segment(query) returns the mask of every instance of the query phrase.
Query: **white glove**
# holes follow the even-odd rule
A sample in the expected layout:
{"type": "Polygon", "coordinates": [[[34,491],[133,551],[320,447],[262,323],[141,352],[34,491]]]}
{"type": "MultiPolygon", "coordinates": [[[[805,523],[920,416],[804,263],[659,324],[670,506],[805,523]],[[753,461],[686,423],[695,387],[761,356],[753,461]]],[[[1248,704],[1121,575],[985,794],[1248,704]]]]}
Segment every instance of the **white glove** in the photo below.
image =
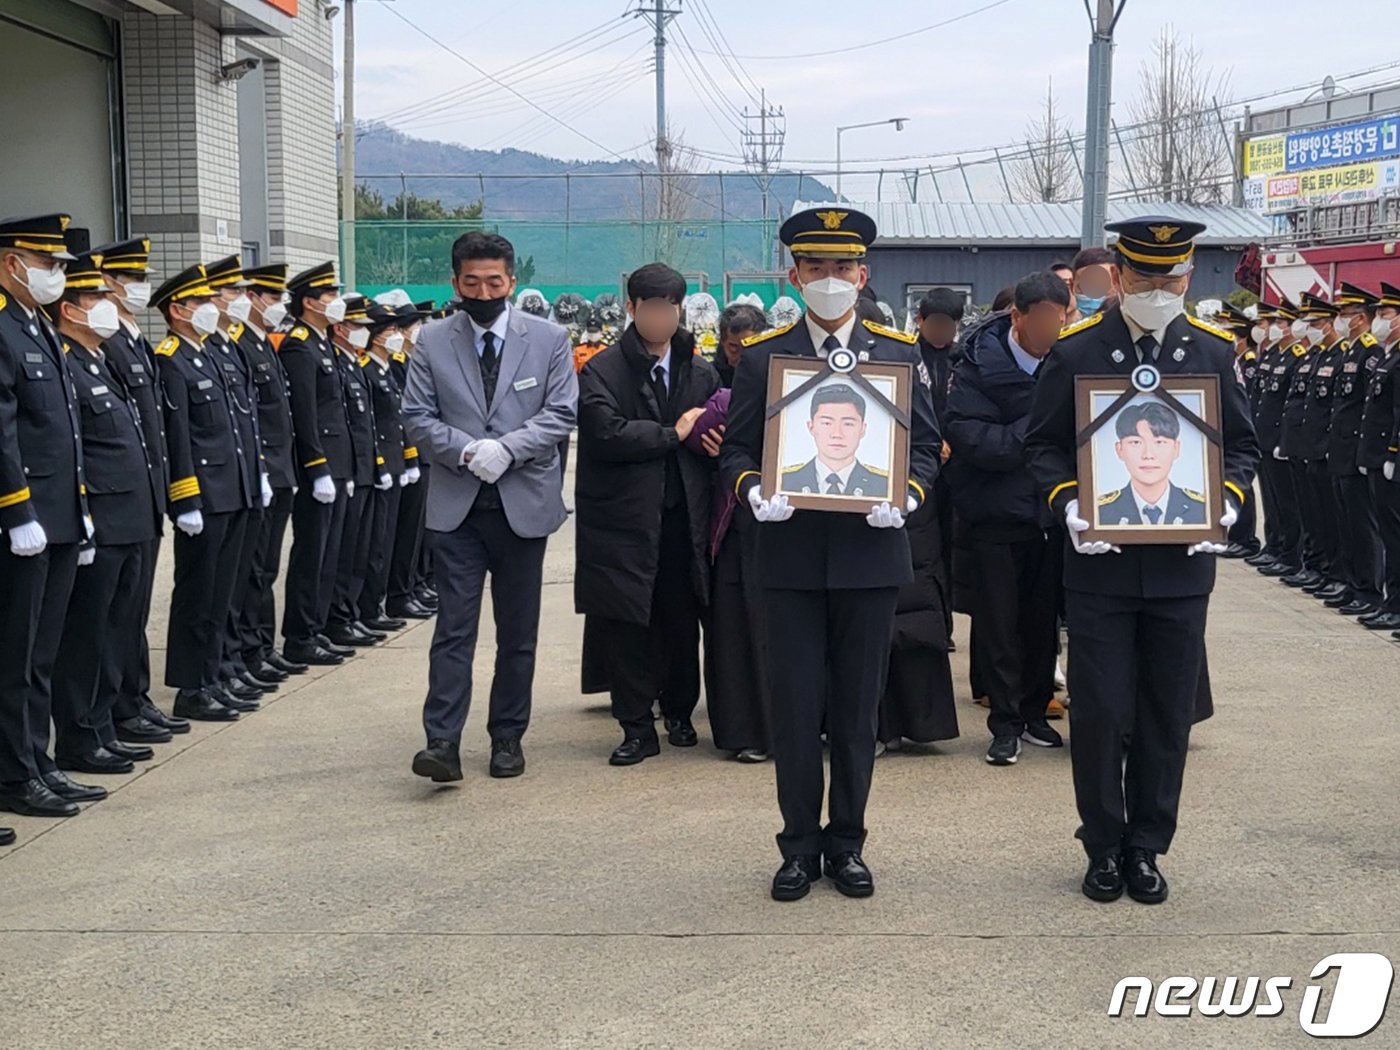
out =
{"type": "Polygon", "coordinates": [[[93,564],[95,559],[96,549],[92,546],[79,549],[78,560],[78,567],[85,567],[93,564]]]}
{"type": "Polygon", "coordinates": [[[1368,468],[1358,465],[1358,469],[1359,473],[1363,476],[1368,476],[1368,468]]]}
{"type": "Polygon", "coordinates": [[[1219,543],[1206,541],[1188,547],[1186,552],[1189,557],[1201,553],[1216,555],[1223,554],[1227,549],[1227,545],[1219,543]]]}
{"type": "Polygon", "coordinates": [[[391,489],[394,483],[392,475],[384,472],[380,477],[376,488],[381,491],[391,489]]]}
{"type": "Polygon", "coordinates": [[[34,556],[43,552],[47,545],[47,537],[42,525],[37,522],[30,522],[15,527],[9,530],[10,548],[13,554],[20,557],[34,556]]]}
{"type": "Polygon", "coordinates": [[[1238,520],[1239,515],[1238,510],[1231,500],[1225,499],[1225,511],[1220,520],[1220,525],[1227,529],[1231,528],[1238,520]]]}
{"type": "Polygon", "coordinates": [[[273,499],[273,491],[270,483],[270,479],[267,473],[260,474],[261,486],[261,495],[263,508],[269,507],[273,499]]]}
{"type": "Polygon", "coordinates": [[[313,483],[313,499],[322,504],[329,504],[334,502],[336,498],[336,490],[334,482],[329,476],[323,476],[315,479],[313,483]]]}
{"type": "Polygon", "coordinates": [[[904,516],[898,508],[891,506],[887,501],[874,506],[865,519],[870,527],[882,529],[889,528],[898,529],[903,527],[905,523],[904,516]]]}
{"type": "Polygon", "coordinates": [[[759,486],[755,485],[749,492],[748,499],[756,520],[762,523],[773,523],[784,522],[791,518],[795,510],[789,503],[786,496],[780,493],[767,500],[762,498],[759,486]]]}
{"type": "Polygon", "coordinates": [[[1275,447],[1272,454],[1275,460],[1282,462],[1287,462],[1287,457],[1281,453],[1281,448],[1275,447]]]}
{"type": "Polygon", "coordinates": [[[1389,461],[1384,464],[1383,471],[1383,475],[1387,481],[1395,481],[1395,464],[1393,461],[1389,461]]]}
{"type": "Polygon", "coordinates": [[[403,484],[408,485],[417,483],[421,477],[421,469],[415,466],[408,468],[403,476],[403,484]]]}
{"type": "Polygon", "coordinates": [[[95,533],[95,525],[91,515],[84,515],[83,520],[85,530],[86,538],[91,540],[95,533]]]}
{"type": "Polygon", "coordinates": [[[500,442],[493,439],[484,439],[474,443],[468,469],[484,483],[493,484],[502,476],[513,463],[513,458],[508,450],[500,442]]]}
{"type": "Polygon", "coordinates": [[[353,498],[355,490],[355,484],[352,479],[345,482],[345,487],[347,498],[353,498]]]}
{"type": "Polygon", "coordinates": [[[1098,555],[1110,553],[1121,553],[1121,548],[1105,541],[1081,541],[1079,534],[1089,529],[1089,522],[1079,517],[1079,500],[1072,500],[1066,506],[1065,519],[1074,552],[1085,555],[1098,555]]]}
{"type": "Polygon", "coordinates": [[[194,537],[201,533],[204,526],[202,513],[198,510],[181,513],[176,520],[177,527],[188,536],[194,537]]]}

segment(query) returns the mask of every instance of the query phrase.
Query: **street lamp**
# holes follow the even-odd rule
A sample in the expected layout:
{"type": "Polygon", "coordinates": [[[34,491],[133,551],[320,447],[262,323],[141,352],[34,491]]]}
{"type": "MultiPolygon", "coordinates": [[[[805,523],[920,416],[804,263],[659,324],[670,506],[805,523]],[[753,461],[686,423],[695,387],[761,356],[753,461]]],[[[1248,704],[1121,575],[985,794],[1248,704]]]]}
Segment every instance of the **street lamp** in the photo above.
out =
{"type": "Polygon", "coordinates": [[[841,198],[841,174],[842,160],[841,137],[845,131],[862,128],[893,124],[896,131],[902,131],[905,124],[910,118],[900,117],[836,127],[836,195],[838,202],[841,198]]]}

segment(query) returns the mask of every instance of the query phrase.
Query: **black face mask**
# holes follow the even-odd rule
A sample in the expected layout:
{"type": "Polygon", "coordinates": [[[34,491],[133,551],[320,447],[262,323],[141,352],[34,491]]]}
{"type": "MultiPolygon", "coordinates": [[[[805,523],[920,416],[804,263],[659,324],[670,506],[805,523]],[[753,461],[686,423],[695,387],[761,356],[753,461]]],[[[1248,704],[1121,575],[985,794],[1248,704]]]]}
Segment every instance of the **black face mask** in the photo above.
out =
{"type": "Polygon", "coordinates": [[[504,310],[509,300],[508,295],[492,299],[462,298],[461,303],[461,308],[474,322],[484,327],[488,327],[496,321],[504,310]]]}

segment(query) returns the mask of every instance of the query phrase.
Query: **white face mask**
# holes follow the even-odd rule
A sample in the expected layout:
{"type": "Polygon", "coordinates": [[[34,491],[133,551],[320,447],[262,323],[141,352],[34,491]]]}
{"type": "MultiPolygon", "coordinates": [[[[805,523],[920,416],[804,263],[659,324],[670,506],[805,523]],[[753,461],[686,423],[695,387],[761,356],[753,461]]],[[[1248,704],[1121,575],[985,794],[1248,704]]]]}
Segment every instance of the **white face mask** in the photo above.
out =
{"type": "Polygon", "coordinates": [[[1308,328],[1306,321],[1300,319],[1293,322],[1291,326],[1292,335],[1297,339],[1303,339],[1307,338],[1308,328]]]}
{"type": "Polygon", "coordinates": [[[405,332],[405,338],[407,345],[411,347],[416,345],[422,327],[421,323],[416,323],[405,332]]]}
{"type": "Polygon", "coordinates": [[[220,315],[217,305],[212,302],[206,302],[195,309],[191,317],[191,325],[199,336],[206,336],[214,332],[217,328],[220,315]]]}
{"type": "Polygon", "coordinates": [[[393,354],[400,352],[403,348],[405,340],[404,335],[400,332],[393,332],[386,337],[384,347],[388,353],[393,354]]]}
{"type": "Polygon", "coordinates": [[[1334,330],[1337,336],[1343,340],[1347,340],[1351,338],[1351,319],[1348,317],[1338,317],[1334,323],[1334,330]]]}
{"type": "Polygon", "coordinates": [[[1124,295],[1122,306],[1122,313],[1146,331],[1155,332],[1164,328],[1184,310],[1184,294],[1174,294],[1161,288],[1148,291],[1124,295]]]}
{"type": "Polygon", "coordinates": [[[1261,344],[1265,341],[1268,336],[1268,330],[1262,325],[1255,325],[1251,331],[1251,336],[1253,341],[1256,345],[1261,344]]]}
{"type": "Polygon", "coordinates": [[[1269,325],[1268,332],[1268,338],[1270,342],[1279,342],[1285,337],[1285,329],[1277,323],[1269,325]]]}
{"type": "Polygon", "coordinates": [[[50,268],[39,268],[26,265],[24,281],[30,294],[38,305],[50,305],[58,300],[62,296],[66,286],[66,275],[64,269],[57,263],[50,268]]]}
{"type": "Polygon", "coordinates": [[[856,284],[834,277],[827,277],[803,286],[800,291],[806,305],[816,318],[828,321],[834,321],[844,317],[854,306],[860,293],[856,284]]]}
{"type": "Polygon", "coordinates": [[[278,302],[265,307],[263,314],[263,327],[269,331],[278,327],[287,315],[287,308],[285,304],[278,302]]]}
{"type": "Polygon", "coordinates": [[[1316,346],[1322,343],[1324,336],[1323,330],[1319,327],[1312,325],[1307,325],[1305,331],[1305,337],[1310,346],[1316,346]]]}
{"type": "Polygon", "coordinates": [[[226,311],[229,318],[235,322],[245,325],[251,316],[252,302],[245,293],[227,304],[226,311]]]}
{"type": "Polygon", "coordinates": [[[369,344],[369,333],[368,328],[358,327],[351,330],[347,337],[347,341],[351,347],[357,350],[363,350],[369,344]]]}
{"type": "Polygon", "coordinates": [[[1373,336],[1380,342],[1385,343],[1389,338],[1394,327],[1392,319],[1387,317],[1377,317],[1372,321],[1370,329],[1373,336]]]}
{"type": "Polygon", "coordinates": [[[87,311],[86,324],[96,335],[105,340],[116,334],[120,325],[119,314],[115,303],[108,298],[104,299],[87,311]]]}
{"type": "Polygon", "coordinates": [[[152,293],[152,285],[148,282],[134,282],[123,286],[120,293],[123,302],[129,310],[133,312],[145,309],[149,304],[152,293]]]}
{"type": "Polygon", "coordinates": [[[347,305],[345,301],[342,297],[338,296],[325,305],[325,316],[328,322],[333,323],[339,323],[344,320],[346,313],[347,305]]]}

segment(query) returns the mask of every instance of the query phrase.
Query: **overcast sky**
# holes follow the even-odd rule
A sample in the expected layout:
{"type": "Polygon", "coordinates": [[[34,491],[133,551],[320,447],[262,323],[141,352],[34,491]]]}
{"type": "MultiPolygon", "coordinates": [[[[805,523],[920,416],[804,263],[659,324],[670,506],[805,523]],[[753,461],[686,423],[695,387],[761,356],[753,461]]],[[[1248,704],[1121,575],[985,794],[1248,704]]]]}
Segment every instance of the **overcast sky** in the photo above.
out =
{"type": "MultiPolygon", "coordinates": [[[[992,0],[866,0],[860,3],[760,3],[753,0],[670,0],[682,12],[673,24],[666,62],[671,133],[710,157],[701,162],[713,170],[737,165],[722,158],[739,154],[738,114],[760,87],[787,115],[786,166],[829,169],[835,159],[835,126],[896,117],[911,117],[902,134],[887,126],[850,131],[842,139],[845,167],[914,166],[919,162],[900,159],[1016,142],[1043,104],[1048,81],[1072,129],[1082,131],[1089,29],[1083,0],[1003,0],[986,10],[992,0]],[[740,60],[732,70],[714,53],[711,16],[740,60]],[[819,57],[787,58],[891,38],[892,42],[819,57]],[[916,30],[966,14],[967,18],[923,32],[916,30]]],[[[642,19],[623,16],[637,0],[524,0],[483,5],[435,0],[357,0],[357,118],[384,118],[411,135],[481,148],[520,148],[568,159],[650,158],[655,121],[651,31],[642,19]],[[569,126],[561,126],[509,91],[496,87],[433,41],[445,44],[502,79],[514,82],[519,93],[569,126]],[[532,64],[529,58],[596,29],[600,34],[532,64]],[[436,97],[475,85],[469,97],[436,97]],[[397,16],[421,26],[428,39],[397,16]]],[[[1229,74],[1229,97],[1239,99],[1396,61],[1400,55],[1366,41],[1390,39],[1395,0],[1346,0],[1347,28],[1340,38],[1315,0],[1272,0],[1268,4],[1181,0],[1168,4],[1129,0],[1116,32],[1114,117],[1123,123],[1154,39],[1168,23],[1194,42],[1207,65],[1229,74]],[[1314,43],[1351,40],[1346,61],[1330,59],[1331,48],[1259,47],[1265,20],[1272,29],[1317,27],[1314,43]]],[[[1350,86],[1400,78],[1400,67],[1344,83],[1350,86]]],[[[1300,99],[1306,90],[1256,104],[1256,109],[1300,99]]]]}

